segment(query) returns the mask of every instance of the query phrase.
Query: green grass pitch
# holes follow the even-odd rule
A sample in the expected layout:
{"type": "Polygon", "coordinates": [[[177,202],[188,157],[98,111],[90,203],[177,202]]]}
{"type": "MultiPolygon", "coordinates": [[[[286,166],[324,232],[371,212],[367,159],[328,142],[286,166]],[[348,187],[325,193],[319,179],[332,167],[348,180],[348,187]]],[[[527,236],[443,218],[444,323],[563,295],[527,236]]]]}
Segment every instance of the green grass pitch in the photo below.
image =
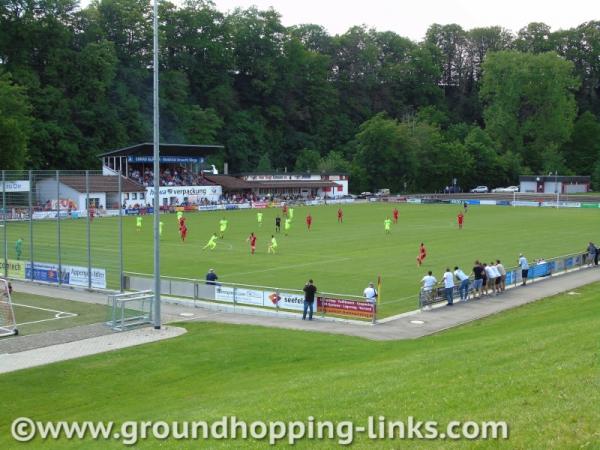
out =
{"type": "MultiPolygon", "coordinates": [[[[391,420],[406,420],[409,415],[419,420],[435,420],[444,425],[452,420],[507,421],[510,432],[508,441],[369,441],[362,434],[351,448],[528,449],[557,449],[598,448],[600,415],[596,393],[600,391],[598,336],[600,325],[599,284],[577,290],[580,295],[561,295],[418,340],[393,342],[375,342],[362,339],[326,334],[209,323],[185,323],[188,333],[175,339],[0,376],[3,407],[0,411],[0,447],[5,448],[124,448],[119,441],[40,440],[20,445],[10,439],[9,426],[13,419],[24,416],[39,420],[147,421],[218,420],[224,415],[235,415],[240,420],[304,420],[311,415],[320,420],[352,420],[361,426],[369,415],[384,416],[391,420]]],[[[198,442],[169,440],[140,442],[136,448],[268,448],[265,442],[239,440],[198,442]]],[[[334,441],[299,441],[297,448],[342,448],[334,441]]]]}
{"type": "MultiPolygon", "coordinates": [[[[588,241],[597,239],[600,222],[599,212],[591,209],[564,209],[517,207],[469,206],[463,230],[457,230],[456,217],[461,207],[457,205],[423,205],[399,204],[400,218],[388,236],[384,232],[384,220],[392,214],[394,204],[370,203],[343,206],[345,223],[337,224],[337,205],[296,208],[290,236],[277,235],[279,249],[276,255],[267,255],[267,242],[274,230],[274,219],[281,209],[265,209],[262,229],[257,226],[256,210],[242,210],[186,213],[189,232],[186,243],[180,242],[175,214],[163,215],[164,233],[161,242],[161,273],[167,276],[203,278],[208,268],[214,268],[222,281],[300,289],[308,278],[313,278],[320,291],[360,295],[369,281],[376,281],[378,274],[383,278],[381,317],[416,309],[420,278],[430,269],[439,280],[445,268],[459,265],[469,272],[476,257],[488,262],[499,257],[507,267],[515,266],[519,251],[530,258],[551,257],[584,250],[588,241]],[[229,228],[214,251],[202,250],[212,233],[218,231],[218,222],[223,216],[229,220],[229,228]],[[415,264],[420,242],[425,242],[429,256],[421,268],[415,264]],[[246,238],[253,231],[258,234],[257,253],[252,256],[246,238]],[[312,232],[306,230],[305,217],[309,210],[314,219],[312,232]]],[[[118,218],[97,218],[91,225],[92,257],[94,267],[106,268],[110,286],[117,287],[119,262],[118,218]]],[[[136,232],[135,217],[127,217],[124,222],[125,268],[129,272],[152,273],[152,217],[145,216],[141,232],[136,232]]],[[[87,265],[86,222],[80,219],[61,221],[62,264],[87,265]]],[[[57,262],[56,240],[57,228],[55,221],[36,221],[34,225],[34,257],[36,261],[57,262]]],[[[29,258],[29,229],[27,222],[7,224],[9,258],[15,258],[14,241],[21,235],[25,241],[23,258],[29,258]]]]}

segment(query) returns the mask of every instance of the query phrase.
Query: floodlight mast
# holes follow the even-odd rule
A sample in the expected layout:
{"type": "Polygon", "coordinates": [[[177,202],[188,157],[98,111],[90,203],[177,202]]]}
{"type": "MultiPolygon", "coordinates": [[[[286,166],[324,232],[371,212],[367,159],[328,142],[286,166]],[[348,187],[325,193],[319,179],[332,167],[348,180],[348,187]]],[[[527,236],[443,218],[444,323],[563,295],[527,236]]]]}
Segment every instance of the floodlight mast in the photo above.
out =
{"type": "Polygon", "coordinates": [[[160,278],[160,240],[159,233],[160,211],[160,160],[159,141],[160,137],[159,130],[159,77],[158,54],[158,0],[154,0],[153,3],[153,172],[154,176],[153,221],[154,253],[154,302],[153,321],[155,329],[160,329],[161,325],[161,300],[160,291],[161,287],[160,278]]]}

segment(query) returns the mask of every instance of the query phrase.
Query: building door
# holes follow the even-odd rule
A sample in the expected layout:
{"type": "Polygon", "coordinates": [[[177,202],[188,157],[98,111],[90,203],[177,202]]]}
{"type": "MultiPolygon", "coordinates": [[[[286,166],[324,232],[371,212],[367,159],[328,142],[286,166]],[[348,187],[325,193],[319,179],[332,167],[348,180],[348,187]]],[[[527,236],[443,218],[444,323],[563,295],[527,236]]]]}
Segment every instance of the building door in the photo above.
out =
{"type": "Polygon", "coordinates": [[[540,180],[537,180],[537,187],[536,192],[539,193],[543,193],[544,191],[544,182],[540,180]]]}

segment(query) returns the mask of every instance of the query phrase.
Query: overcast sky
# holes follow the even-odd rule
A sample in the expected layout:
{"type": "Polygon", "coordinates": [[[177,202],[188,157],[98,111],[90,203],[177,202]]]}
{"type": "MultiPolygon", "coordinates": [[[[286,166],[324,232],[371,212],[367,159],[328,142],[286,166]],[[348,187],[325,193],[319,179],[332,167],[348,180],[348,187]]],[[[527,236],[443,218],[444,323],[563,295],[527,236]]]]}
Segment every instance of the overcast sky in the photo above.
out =
{"type": "Polygon", "coordinates": [[[571,0],[567,1],[551,0],[371,0],[363,1],[345,0],[214,0],[218,10],[225,12],[231,10],[238,6],[244,8],[254,5],[261,9],[272,7],[282,15],[282,23],[287,26],[305,23],[314,23],[324,26],[330,34],[339,34],[345,32],[350,26],[365,24],[380,31],[392,31],[417,41],[423,38],[428,27],[433,23],[447,24],[458,23],[465,29],[495,25],[499,25],[514,32],[531,22],[543,22],[551,26],[554,30],[574,27],[586,21],[599,19],[600,11],[600,2],[596,0],[571,0]]]}

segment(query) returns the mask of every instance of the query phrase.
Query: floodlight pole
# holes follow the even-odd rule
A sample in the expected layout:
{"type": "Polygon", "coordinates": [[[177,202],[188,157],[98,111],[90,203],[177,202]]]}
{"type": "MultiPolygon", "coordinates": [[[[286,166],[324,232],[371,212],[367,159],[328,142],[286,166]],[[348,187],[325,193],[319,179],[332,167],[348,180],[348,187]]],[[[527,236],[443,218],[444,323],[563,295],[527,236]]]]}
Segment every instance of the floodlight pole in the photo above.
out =
{"type": "Polygon", "coordinates": [[[160,194],[159,196],[160,182],[159,119],[159,78],[158,55],[158,0],[153,0],[153,167],[154,181],[153,222],[154,244],[154,303],[153,320],[155,329],[160,329],[161,325],[161,308],[160,304],[161,300],[160,293],[161,286],[160,273],[160,244],[159,233],[160,211],[160,194]]]}

